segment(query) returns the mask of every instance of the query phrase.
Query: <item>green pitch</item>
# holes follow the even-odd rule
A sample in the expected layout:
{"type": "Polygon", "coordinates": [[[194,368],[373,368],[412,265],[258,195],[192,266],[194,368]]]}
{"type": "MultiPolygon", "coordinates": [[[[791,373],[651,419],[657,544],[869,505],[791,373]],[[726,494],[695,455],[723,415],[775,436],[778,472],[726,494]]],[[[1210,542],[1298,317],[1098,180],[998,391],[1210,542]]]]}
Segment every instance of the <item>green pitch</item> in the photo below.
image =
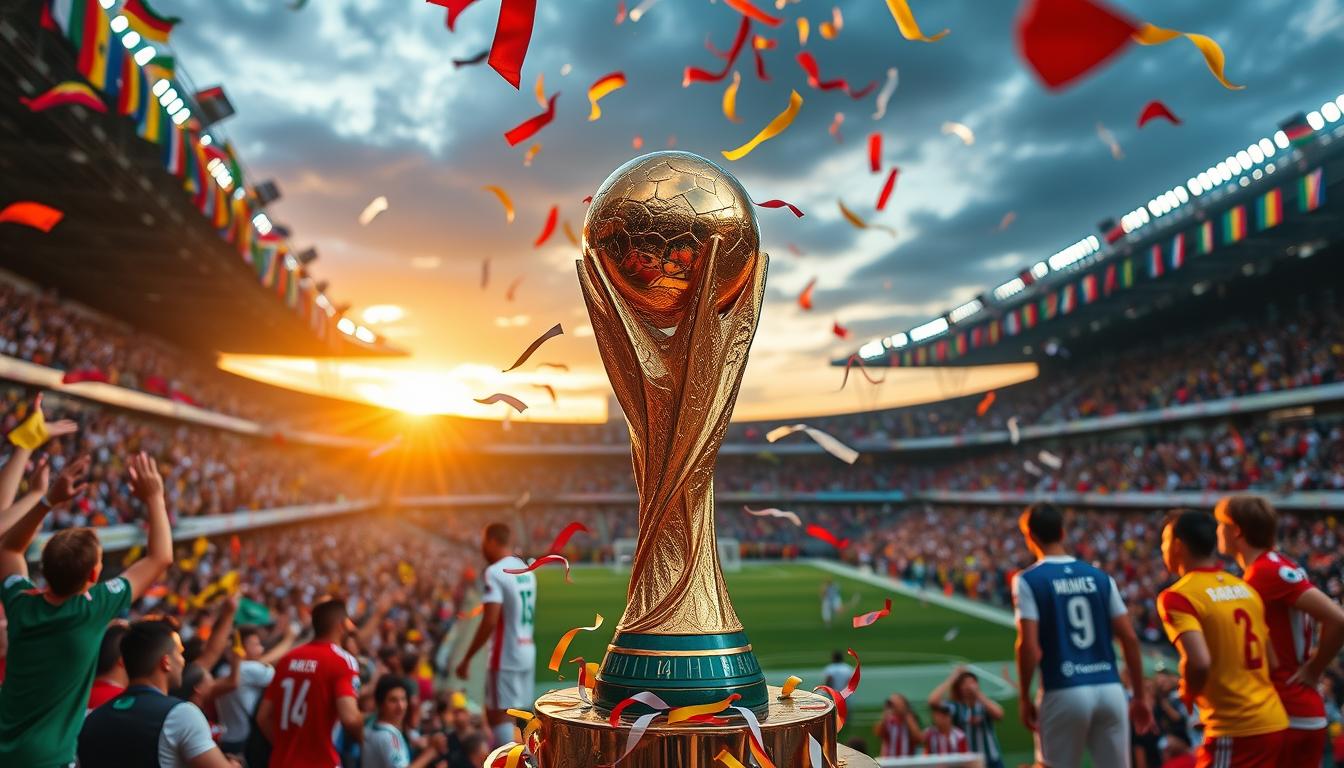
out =
{"type": "MultiPolygon", "coordinates": [[[[1014,635],[1010,629],[942,607],[886,592],[877,586],[845,578],[837,578],[847,606],[828,629],[820,615],[820,589],[830,573],[806,564],[745,564],[740,572],[726,574],[731,596],[770,684],[779,686],[788,675],[798,674],[808,688],[821,682],[821,671],[834,651],[852,647],[863,662],[862,682],[850,703],[849,718],[841,735],[842,741],[863,737],[871,754],[878,745],[871,729],[881,713],[882,702],[893,692],[905,693],[920,714],[922,724],[929,724],[926,696],[959,662],[973,665],[986,692],[1001,702],[1006,711],[997,731],[1009,766],[1031,761],[1031,738],[1018,721],[1015,689],[1003,680],[1012,659],[1014,635]],[[850,620],[853,615],[881,608],[884,598],[892,597],[892,613],[871,626],[854,630],[850,620]]],[[[605,617],[601,630],[578,633],[565,657],[600,661],[623,610],[628,574],[605,568],[575,568],[572,584],[565,584],[561,569],[539,569],[536,638],[538,653],[538,691],[574,684],[576,665],[562,665],[563,681],[545,666],[560,635],[573,627],[591,625],[597,612],[605,617]]]]}

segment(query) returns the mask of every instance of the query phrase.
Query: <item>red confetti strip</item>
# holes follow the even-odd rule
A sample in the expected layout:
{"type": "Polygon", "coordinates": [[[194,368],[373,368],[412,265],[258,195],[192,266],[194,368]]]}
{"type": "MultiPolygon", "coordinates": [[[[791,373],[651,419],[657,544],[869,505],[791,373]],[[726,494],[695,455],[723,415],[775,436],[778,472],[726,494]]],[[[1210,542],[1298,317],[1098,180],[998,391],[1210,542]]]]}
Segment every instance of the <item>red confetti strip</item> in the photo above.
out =
{"type": "Polygon", "coordinates": [[[845,688],[840,691],[841,696],[846,700],[855,693],[860,683],[861,677],[861,660],[852,648],[848,648],[846,653],[855,659],[855,667],[845,688]]]}
{"type": "Polygon", "coordinates": [[[573,583],[570,574],[570,564],[566,558],[557,554],[548,554],[536,559],[526,567],[521,569],[504,569],[503,572],[512,575],[518,575],[534,571],[541,567],[552,564],[562,564],[565,570],[565,579],[567,583],[573,583]]]}
{"type": "Polygon", "coordinates": [[[848,538],[839,539],[830,531],[820,526],[814,524],[810,524],[805,527],[806,534],[829,544],[839,549],[844,549],[849,546],[850,542],[848,538]]]}
{"type": "Polygon", "coordinates": [[[813,277],[807,284],[799,296],[797,302],[801,309],[810,311],[813,307],[813,294],[817,278],[813,277]]]}
{"type": "Polygon", "coordinates": [[[527,53],[534,25],[536,0],[502,0],[499,19],[489,58],[490,66],[517,90],[520,86],[521,68],[527,53]]]}
{"type": "Polygon", "coordinates": [[[619,26],[627,19],[627,8],[624,0],[618,0],[617,9],[615,19],[615,25],[619,26]]]}
{"type": "Polygon", "coordinates": [[[564,333],[561,324],[557,323],[551,328],[533,341],[508,369],[503,369],[502,372],[506,373],[518,368],[526,362],[539,347],[549,340],[564,333]]]}
{"type": "Polygon", "coordinates": [[[723,70],[717,74],[695,67],[686,67],[683,74],[683,87],[687,87],[693,82],[719,82],[727,77],[747,40],[751,30],[751,19],[744,16],[740,24],[735,38],[726,58],[723,70]]]}
{"type": "Polygon", "coordinates": [[[510,146],[514,146],[530,138],[551,122],[555,118],[556,102],[559,94],[558,92],[549,99],[546,111],[525,121],[503,135],[510,146]]]}
{"type": "Polygon", "coordinates": [[[833,321],[833,334],[841,339],[848,339],[850,336],[850,331],[845,327],[841,325],[838,321],[833,321]]]}
{"type": "Polygon", "coordinates": [[[506,291],[506,300],[512,302],[515,298],[517,289],[525,279],[524,277],[518,277],[511,283],[506,291]]]}
{"type": "Polygon", "coordinates": [[[64,217],[64,213],[57,209],[40,203],[29,201],[21,201],[10,204],[0,211],[0,223],[13,223],[27,226],[48,234],[64,217]]]}
{"type": "Polygon", "coordinates": [[[853,628],[858,628],[870,626],[880,619],[890,615],[891,609],[891,599],[887,598],[882,609],[858,615],[853,617],[852,622],[853,628]]]}
{"type": "Polygon", "coordinates": [[[888,177],[880,193],[876,206],[876,210],[880,211],[884,210],[894,189],[897,178],[899,174],[899,168],[893,167],[889,173],[888,177]]]}
{"type": "Polygon", "coordinates": [[[991,390],[986,393],[984,397],[977,405],[976,410],[977,416],[983,417],[987,413],[994,403],[997,397],[995,391],[991,390]]]}
{"type": "Polygon", "coordinates": [[[753,47],[752,53],[754,58],[756,73],[759,80],[769,82],[770,78],[765,68],[765,64],[764,59],[759,48],[753,47]]]}
{"type": "Polygon", "coordinates": [[[885,377],[879,379],[875,379],[870,376],[868,372],[867,367],[862,358],[857,354],[851,354],[846,363],[844,375],[840,391],[844,390],[847,384],[851,368],[857,363],[861,374],[870,384],[877,385],[884,383],[885,377]]]}
{"type": "Polygon", "coordinates": [[[580,532],[585,533],[589,533],[589,529],[581,523],[576,521],[569,524],[556,536],[548,550],[548,554],[557,554],[561,552],[573,535],[580,532]]]}
{"type": "Polygon", "coordinates": [[[847,703],[845,699],[841,694],[830,687],[825,685],[821,685],[813,688],[813,692],[822,691],[828,694],[831,698],[836,708],[837,724],[837,731],[842,729],[847,716],[847,703]]]}
{"type": "Polygon", "coordinates": [[[758,9],[747,0],[725,0],[726,5],[741,14],[746,18],[751,19],[772,27],[777,26],[782,23],[782,19],[777,17],[772,16],[758,9]]]}
{"type": "Polygon", "coordinates": [[[665,710],[670,709],[669,705],[655,694],[645,691],[636,694],[621,701],[612,710],[608,719],[610,725],[614,728],[620,725],[621,714],[630,706],[637,703],[642,704],[656,710],[665,710]]]}
{"type": "Polygon", "coordinates": [[[797,206],[782,200],[776,199],[773,199],[762,202],[753,203],[759,207],[772,209],[785,208],[789,209],[796,218],[802,218],[805,214],[797,206]]]}
{"type": "Polygon", "coordinates": [[[1140,29],[1133,21],[1099,4],[1086,0],[1028,0],[1018,18],[1015,32],[1020,53],[1048,88],[1060,89],[1088,73],[1117,54],[1131,42],[1131,36],[1140,29]]]}
{"type": "Polygon", "coordinates": [[[558,206],[553,205],[550,209],[542,230],[538,237],[534,242],[534,247],[541,247],[552,235],[556,228],[558,220],[558,206]]]}
{"type": "Polygon", "coordinates": [[[474,4],[478,0],[426,0],[432,4],[447,8],[447,16],[446,23],[447,27],[450,31],[455,32],[455,26],[458,16],[467,8],[474,4]]]}
{"type": "Polygon", "coordinates": [[[632,148],[637,150],[642,148],[643,144],[642,136],[636,135],[632,140],[632,148]]]}
{"type": "Polygon", "coordinates": [[[843,143],[843,136],[840,129],[844,121],[844,114],[841,112],[837,112],[834,117],[827,131],[836,139],[837,143],[843,143]]]}
{"type": "Polygon", "coordinates": [[[475,402],[485,405],[492,405],[499,402],[504,402],[510,406],[519,413],[524,412],[528,406],[517,398],[507,394],[501,393],[496,393],[486,398],[480,399],[475,399],[475,402]]]}
{"type": "Polygon", "coordinates": [[[1142,128],[1150,121],[1160,117],[1167,120],[1174,125],[1179,125],[1183,122],[1160,100],[1153,100],[1145,106],[1138,120],[1138,127],[1142,128]]]}
{"type": "Polygon", "coordinates": [[[868,138],[868,145],[870,168],[873,173],[879,173],[881,169],[882,136],[880,132],[872,132],[868,138]]]}
{"type": "Polygon", "coordinates": [[[585,203],[586,204],[591,204],[593,197],[592,195],[588,195],[581,201],[585,203]]]}
{"type": "Polygon", "coordinates": [[[800,256],[800,257],[804,255],[803,251],[794,243],[788,243],[786,247],[796,256],[800,256]]]}
{"type": "Polygon", "coordinates": [[[489,54],[488,49],[472,57],[463,59],[453,59],[452,62],[455,69],[479,64],[485,61],[489,54]]]}
{"type": "Polygon", "coordinates": [[[863,88],[857,91],[852,91],[847,81],[841,78],[825,81],[821,80],[817,63],[810,51],[803,51],[797,54],[796,59],[808,77],[808,82],[811,87],[824,91],[839,90],[854,99],[860,99],[866,96],[876,88],[877,82],[873,81],[863,88]]]}

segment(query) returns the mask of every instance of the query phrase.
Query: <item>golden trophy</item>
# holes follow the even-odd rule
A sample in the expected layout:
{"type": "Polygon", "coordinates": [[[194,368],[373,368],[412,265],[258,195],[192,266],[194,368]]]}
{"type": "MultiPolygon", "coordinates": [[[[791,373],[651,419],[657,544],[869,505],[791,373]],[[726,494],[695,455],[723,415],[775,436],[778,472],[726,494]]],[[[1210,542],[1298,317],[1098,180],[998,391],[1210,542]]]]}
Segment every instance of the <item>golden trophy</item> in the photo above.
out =
{"type": "MultiPolygon", "coordinates": [[[[543,746],[536,758],[546,768],[610,765],[624,754],[632,718],[652,710],[641,704],[628,707],[615,725],[607,717],[616,705],[639,692],[653,693],[671,707],[710,704],[736,694],[735,704],[759,717],[761,744],[777,766],[806,766],[810,735],[833,764],[871,765],[864,757],[837,748],[834,705],[823,696],[800,691],[787,698],[769,687],[729,597],[719,563],[714,520],[713,471],[741,382],[764,296],[767,265],[749,196],[733,176],[704,158],[686,152],[662,151],[636,158],[612,173],[594,195],[583,226],[583,258],[577,262],[578,275],[605,369],[629,424],[634,475],[639,498],[637,544],[631,568],[627,605],[597,675],[593,703],[576,688],[549,692],[536,702],[543,746]]],[[[723,724],[672,724],[656,720],[621,766],[714,766],[722,748],[747,764],[749,732],[744,715],[723,724]]]]}

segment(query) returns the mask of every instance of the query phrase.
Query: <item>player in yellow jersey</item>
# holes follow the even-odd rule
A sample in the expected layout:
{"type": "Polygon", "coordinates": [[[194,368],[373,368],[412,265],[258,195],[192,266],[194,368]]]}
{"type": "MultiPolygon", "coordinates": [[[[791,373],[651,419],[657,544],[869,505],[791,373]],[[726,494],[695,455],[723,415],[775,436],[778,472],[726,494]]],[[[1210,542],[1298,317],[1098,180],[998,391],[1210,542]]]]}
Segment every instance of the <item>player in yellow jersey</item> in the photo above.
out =
{"type": "Polygon", "coordinates": [[[1261,598],[1244,580],[1222,570],[1216,557],[1217,523],[1211,515],[1187,510],[1171,517],[1163,528],[1161,548],[1165,566],[1180,579],[1159,595],[1158,607],[1167,635],[1180,651],[1180,694],[1187,704],[1197,703],[1205,726],[1205,739],[1197,754],[1196,768],[1277,768],[1289,720],[1271,682],[1269,672],[1273,661],[1261,598]]]}

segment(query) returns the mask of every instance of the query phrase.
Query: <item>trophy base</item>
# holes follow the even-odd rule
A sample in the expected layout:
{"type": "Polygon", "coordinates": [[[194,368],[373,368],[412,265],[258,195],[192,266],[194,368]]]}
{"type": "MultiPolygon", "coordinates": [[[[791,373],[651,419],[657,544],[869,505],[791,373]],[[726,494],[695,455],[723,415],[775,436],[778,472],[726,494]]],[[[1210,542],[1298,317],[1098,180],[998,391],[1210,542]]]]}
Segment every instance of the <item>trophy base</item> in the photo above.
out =
{"type": "MultiPolygon", "coordinates": [[[[614,728],[597,708],[582,702],[576,687],[548,692],[536,701],[533,712],[540,719],[543,744],[539,750],[537,768],[587,768],[614,763],[624,752],[632,718],[627,716],[614,728]]],[[[805,766],[809,734],[820,742],[824,756],[834,764],[851,768],[876,768],[876,761],[844,748],[837,749],[834,705],[824,696],[796,690],[789,699],[780,699],[778,687],[768,691],[768,712],[759,719],[764,748],[777,766],[805,766]]],[[[716,756],[725,748],[745,765],[749,763],[748,726],[737,716],[728,725],[668,724],[663,717],[653,723],[633,751],[621,763],[622,768],[717,768],[716,756]]]]}
{"type": "MultiPolygon", "coordinates": [[[[688,706],[714,703],[736,693],[741,697],[735,704],[752,710],[759,715],[765,713],[768,705],[765,677],[744,631],[727,633],[694,635],[661,635],[618,632],[609,645],[596,681],[596,703],[599,708],[609,711],[626,698],[645,691],[656,694],[672,707],[688,706]]],[[[650,710],[634,707],[630,714],[636,715],[650,710]]]]}

